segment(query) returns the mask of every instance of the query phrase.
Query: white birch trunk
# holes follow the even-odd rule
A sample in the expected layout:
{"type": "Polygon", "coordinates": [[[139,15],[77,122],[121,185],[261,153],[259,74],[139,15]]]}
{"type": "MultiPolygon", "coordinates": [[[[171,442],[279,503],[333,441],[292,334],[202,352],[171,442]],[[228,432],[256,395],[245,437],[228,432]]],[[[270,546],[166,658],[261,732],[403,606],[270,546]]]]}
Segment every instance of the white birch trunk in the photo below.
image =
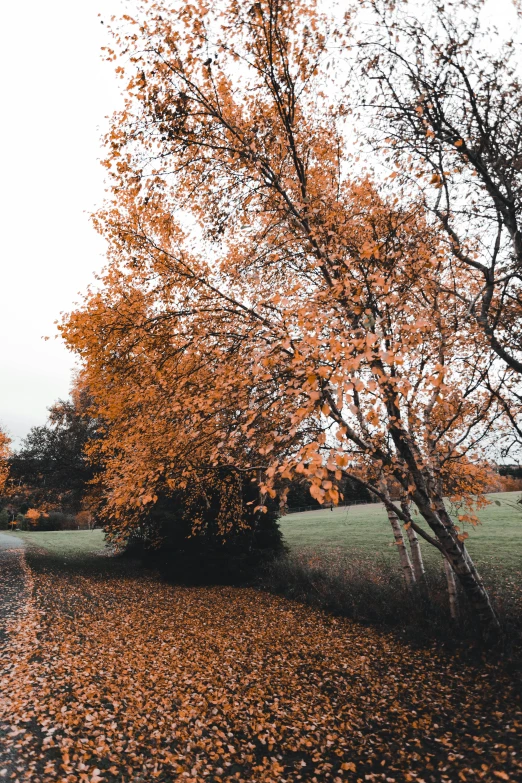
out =
{"type": "Polygon", "coordinates": [[[408,526],[407,531],[411,554],[411,557],[414,575],[417,582],[422,581],[425,575],[425,569],[419,540],[417,535],[411,526],[408,526]]]}
{"type": "Polygon", "coordinates": [[[450,614],[453,621],[457,623],[459,619],[459,613],[457,587],[454,572],[450,563],[445,556],[443,559],[448,591],[450,614]]]}
{"type": "MultiPolygon", "coordinates": [[[[396,546],[398,551],[401,567],[406,584],[410,587],[415,581],[415,577],[411,561],[406,547],[401,525],[397,516],[392,509],[387,507],[387,513],[393,532],[396,546]]],[[[384,478],[380,482],[382,491],[388,501],[390,501],[390,497],[388,487],[384,478]]]]}
{"type": "MultiPolygon", "coordinates": [[[[406,529],[410,548],[413,570],[416,582],[420,582],[424,579],[425,573],[425,569],[419,539],[416,533],[409,524],[406,529]]],[[[406,500],[401,500],[401,507],[404,514],[410,519],[410,503],[406,500]]]]}

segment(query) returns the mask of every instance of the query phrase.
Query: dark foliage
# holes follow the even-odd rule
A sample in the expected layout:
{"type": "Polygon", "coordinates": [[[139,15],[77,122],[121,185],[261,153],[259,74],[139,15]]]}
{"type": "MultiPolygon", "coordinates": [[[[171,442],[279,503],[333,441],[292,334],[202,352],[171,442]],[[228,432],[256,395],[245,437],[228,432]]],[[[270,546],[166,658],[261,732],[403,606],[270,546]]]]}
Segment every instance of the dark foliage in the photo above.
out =
{"type": "Polygon", "coordinates": [[[258,485],[236,473],[225,472],[221,475],[211,474],[196,491],[189,490],[160,497],[142,524],[142,536],[131,541],[126,553],[141,556],[144,563],[159,569],[164,577],[175,581],[196,584],[221,583],[237,584],[252,581],[259,566],[285,551],[278,522],[279,508],[275,500],[264,499],[265,513],[255,510],[259,503],[258,485]],[[158,533],[162,543],[159,547],[151,544],[158,533]],[[241,497],[241,504],[234,503],[238,492],[241,497]],[[223,522],[228,523],[228,529],[223,532],[223,522]],[[199,522],[194,528],[194,520],[199,522]]]}
{"type": "Polygon", "coordinates": [[[56,507],[63,511],[73,513],[79,511],[89,483],[95,474],[95,469],[89,462],[85,454],[85,447],[89,440],[98,436],[98,424],[88,413],[89,400],[87,391],[76,392],[73,400],[64,401],[60,400],[50,408],[49,420],[46,425],[32,428],[19,450],[10,458],[10,504],[21,513],[25,513],[29,507],[56,507]]]}
{"type": "Polygon", "coordinates": [[[309,483],[303,480],[294,479],[294,480],[288,482],[288,491],[286,504],[289,510],[296,508],[310,506],[319,508],[320,506],[319,502],[309,494],[309,483]]]}
{"type": "Polygon", "coordinates": [[[375,502],[375,497],[364,487],[358,484],[348,476],[344,476],[341,487],[341,491],[344,497],[344,502],[365,502],[370,503],[375,502]]]}
{"type": "Polygon", "coordinates": [[[73,515],[55,511],[41,516],[36,525],[31,528],[34,529],[44,531],[73,530],[78,528],[78,524],[75,517],[73,515]]]}
{"type": "Polygon", "coordinates": [[[517,465],[514,464],[510,465],[502,465],[498,466],[498,473],[502,476],[506,476],[514,478],[522,478],[522,465],[517,465]]]}

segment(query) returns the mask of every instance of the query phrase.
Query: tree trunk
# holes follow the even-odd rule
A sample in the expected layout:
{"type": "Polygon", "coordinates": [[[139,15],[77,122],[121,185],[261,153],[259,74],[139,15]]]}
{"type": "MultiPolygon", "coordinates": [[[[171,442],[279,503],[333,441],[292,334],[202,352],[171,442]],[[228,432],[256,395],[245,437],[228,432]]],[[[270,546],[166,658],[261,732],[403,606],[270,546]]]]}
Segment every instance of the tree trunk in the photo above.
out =
{"type": "MultiPolygon", "coordinates": [[[[398,551],[401,566],[406,585],[411,586],[415,581],[415,576],[405,543],[401,525],[397,515],[389,508],[387,508],[387,513],[393,532],[396,546],[398,551]]],[[[380,480],[381,489],[387,500],[391,500],[386,480],[384,478],[380,480]]]]}
{"type": "Polygon", "coordinates": [[[425,575],[425,571],[420,543],[416,533],[411,527],[407,527],[407,534],[409,542],[414,575],[417,582],[424,580],[425,575]]]}
{"type": "Polygon", "coordinates": [[[458,540],[457,532],[447,513],[439,508],[442,499],[438,497],[431,502],[422,490],[415,489],[412,497],[424,518],[436,536],[446,557],[449,561],[455,574],[459,581],[467,598],[474,609],[484,629],[498,633],[500,626],[490,601],[489,596],[463,543],[458,540]],[[448,518],[450,521],[450,525],[445,524],[448,518]]]}
{"type": "Polygon", "coordinates": [[[456,623],[458,623],[459,617],[458,600],[457,587],[453,570],[451,565],[445,556],[443,557],[444,569],[446,577],[447,583],[449,601],[450,613],[452,620],[456,623]]]}
{"type": "MultiPolygon", "coordinates": [[[[410,547],[412,564],[415,580],[420,583],[424,580],[425,575],[425,571],[420,543],[417,535],[410,524],[406,529],[410,547]]],[[[410,519],[410,503],[405,499],[401,499],[401,507],[404,514],[410,519]]]]}

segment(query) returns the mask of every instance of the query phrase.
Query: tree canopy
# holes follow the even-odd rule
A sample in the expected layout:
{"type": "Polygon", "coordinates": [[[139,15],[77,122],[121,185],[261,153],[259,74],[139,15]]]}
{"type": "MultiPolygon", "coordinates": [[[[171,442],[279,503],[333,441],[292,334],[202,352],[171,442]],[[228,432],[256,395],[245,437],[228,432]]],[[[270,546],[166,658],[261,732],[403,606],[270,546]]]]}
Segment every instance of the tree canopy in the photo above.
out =
{"type": "Polygon", "coordinates": [[[372,24],[360,42],[362,71],[360,103],[371,143],[387,155],[406,191],[416,194],[435,217],[450,258],[457,268],[467,268],[479,285],[469,289],[458,274],[444,292],[463,301],[496,354],[508,368],[522,375],[522,346],[520,324],[522,313],[522,97],[519,55],[520,30],[512,30],[508,38],[483,21],[483,1],[438,3],[431,0],[414,15],[406,3],[371,0],[372,24]]]}

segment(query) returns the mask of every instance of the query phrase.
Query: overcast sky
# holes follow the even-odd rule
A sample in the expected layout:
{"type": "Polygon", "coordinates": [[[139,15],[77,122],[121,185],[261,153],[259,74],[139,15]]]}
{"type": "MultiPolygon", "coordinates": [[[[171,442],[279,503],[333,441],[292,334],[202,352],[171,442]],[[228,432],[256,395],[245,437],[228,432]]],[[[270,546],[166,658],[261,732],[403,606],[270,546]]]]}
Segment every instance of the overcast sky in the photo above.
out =
{"type": "MultiPolygon", "coordinates": [[[[0,16],[0,58],[2,78],[2,119],[0,123],[0,148],[3,157],[0,214],[1,243],[0,368],[0,425],[6,428],[16,445],[33,425],[45,423],[48,406],[68,393],[74,361],[59,340],[43,341],[42,336],[56,334],[55,320],[76,302],[103,263],[103,245],[90,224],[88,214],[103,198],[103,170],[99,163],[101,154],[100,137],[106,125],[105,117],[117,107],[120,83],[114,76],[113,66],[101,60],[100,47],[107,43],[105,26],[100,23],[99,11],[106,20],[124,6],[132,11],[132,0],[13,0],[3,4],[0,16]]],[[[510,0],[493,0],[488,4],[493,18],[505,28],[517,23],[510,0]]]]}
{"type": "Polygon", "coordinates": [[[54,323],[61,311],[68,310],[103,264],[103,245],[89,223],[88,212],[103,199],[103,170],[99,163],[101,134],[105,124],[104,118],[117,106],[119,85],[111,65],[101,60],[100,49],[107,41],[98,13],[101,9],[106,19],[122,5],[116,0],[15,0],[3,4],[0,19],[0,56],[2,79],[2,119],[0,125],[0,148],[2,152],[1,220],[0,393],[0,422],[15,440],[26,435],[31,426],[46,422],[46,408],[58,398],[68,395],[73,360],[59,340],[42,341],[42,336],[56,334],[54,323]]]}

